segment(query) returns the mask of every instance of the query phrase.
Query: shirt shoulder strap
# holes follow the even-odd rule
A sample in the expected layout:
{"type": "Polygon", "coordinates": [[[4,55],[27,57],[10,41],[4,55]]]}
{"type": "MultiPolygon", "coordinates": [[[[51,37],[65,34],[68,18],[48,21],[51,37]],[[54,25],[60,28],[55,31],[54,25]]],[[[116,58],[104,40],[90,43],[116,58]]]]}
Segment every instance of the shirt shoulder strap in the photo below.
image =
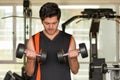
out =
{"type": "MultiPolygon", "coordinates": [[[[40,51],[40,32],[34,35],[33,36],[33,41],[36,53],[39,53],[40,51]]],[[[41,80],[41,76],[40,63],[38,62],[37,72],[36,70],[37,74],[36,75],[36,80],[41,80]]]]}
{"type": "Polygon", "coordinates": [[[41,32],[37,33],[34,35],[33,36],[33,40],[34,46],[36,53],[39,53],[40,45],[39,47],[40,43],[40,33],[41,32]]]}

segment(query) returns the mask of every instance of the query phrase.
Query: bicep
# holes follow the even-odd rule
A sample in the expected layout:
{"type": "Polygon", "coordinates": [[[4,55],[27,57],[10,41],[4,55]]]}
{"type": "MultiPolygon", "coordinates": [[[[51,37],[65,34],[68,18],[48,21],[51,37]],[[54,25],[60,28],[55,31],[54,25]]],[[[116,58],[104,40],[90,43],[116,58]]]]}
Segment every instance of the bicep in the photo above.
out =
{"type": "Polygon", "coordinates": [[[71,50],[75,50],[76,48],[76,44],[75,40],[73,36],[71,36],[70,46],[69,47],[69,52],[71,50]]]}
{"type": "Polygon", "coordinates": [[[26,48],[30,50],[35,51],[33,42],[33,38],[31,36],[27,43],[26,48]]]}

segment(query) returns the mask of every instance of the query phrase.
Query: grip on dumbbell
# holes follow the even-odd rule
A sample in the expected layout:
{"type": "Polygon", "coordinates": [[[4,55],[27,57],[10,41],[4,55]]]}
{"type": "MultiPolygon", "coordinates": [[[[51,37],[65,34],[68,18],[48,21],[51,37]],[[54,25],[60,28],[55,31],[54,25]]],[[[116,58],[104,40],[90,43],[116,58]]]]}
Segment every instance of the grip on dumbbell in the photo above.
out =
{"type": "MultiPolygon", "coordinates": [[[[79,48],[78,53],[80,53],[83,59],[84,58],[88,57],[88,54],[87,49],[85,43],[81,43],[80,45],[79,43],[79,48]]],[[[64,53],[64,52],[63,48],[61,51],[60,49],[57,53],[57,57],[59,62],[65,62],[64,59],[65,61],[65,56],[68,56],[68,53],[64,53]]]]}
{"type": "MultiPolygon", "coordinates": [[[[85,43],[81,43],[80,45],[79,43],[79,48],[78,53],[80,53],[83,59],[84,58],[88,57],[88,53],[87,50],[85,43]]],[[[62,55],[64,56],[62,57],[67,56],[68,56],[68,53],[66,53],[62,55]]]]}
{"type": "MultiPolygon", "coordinates": [[[[18,58],[22,58],[24,54],[25,53],[26,53],[25,49],[25,45],[20,43],[17,48],[16,53],[16,57],[18,58]]],[[[38,57],[40,57],[40,62],[44,62],[42,63],[46,62],[47,58],[47,51],[48,50],[44,49],[40,52],[42,53],[36,53],[35,55],[38,57]]]]}
{"type": "MultiPolygon", "coordinates": [[[[70,53],[67,53],[63,54],[63,57],[70,55],[68,54],[70,53]]],[[[77,52],[80,53],[80,51],[77,52]]]]}
{"type": "MultiPolygon", "coordinates": [[[[16,57],[18,58],[22,58],[24,53],[26,53],[25,49],[25,45],[20,43],[17,48],[16,53],[16,57]]],[[[37,54],[35,55],[40,57],[42,55],[39,54],[37,54]]]]}

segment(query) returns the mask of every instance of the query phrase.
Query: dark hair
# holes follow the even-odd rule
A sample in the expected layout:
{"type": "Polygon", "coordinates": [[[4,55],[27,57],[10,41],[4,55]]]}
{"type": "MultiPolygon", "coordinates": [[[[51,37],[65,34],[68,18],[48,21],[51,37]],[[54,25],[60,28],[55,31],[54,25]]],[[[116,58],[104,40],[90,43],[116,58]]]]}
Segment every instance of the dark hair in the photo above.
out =
{"type": "Polygon", "coordinates": [[[50,17],[57,16],[58,20],[60,19],[61,15],[61,11],[57,4],[52,2],[48,2],[44,4],[39,11],[39,17],[42,19],[40,20],[44,20],[46,17],[50,17]]]}

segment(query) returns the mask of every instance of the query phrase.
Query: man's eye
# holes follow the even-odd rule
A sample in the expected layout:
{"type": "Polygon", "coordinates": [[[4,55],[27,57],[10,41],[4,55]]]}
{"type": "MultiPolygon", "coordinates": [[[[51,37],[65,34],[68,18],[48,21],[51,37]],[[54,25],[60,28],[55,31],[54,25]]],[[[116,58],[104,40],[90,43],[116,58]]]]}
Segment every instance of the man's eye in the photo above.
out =
{"type": "Polygon", "coordinates": [[[56,23],[57,22],[53,23],[55,26],[56,23]]]}

